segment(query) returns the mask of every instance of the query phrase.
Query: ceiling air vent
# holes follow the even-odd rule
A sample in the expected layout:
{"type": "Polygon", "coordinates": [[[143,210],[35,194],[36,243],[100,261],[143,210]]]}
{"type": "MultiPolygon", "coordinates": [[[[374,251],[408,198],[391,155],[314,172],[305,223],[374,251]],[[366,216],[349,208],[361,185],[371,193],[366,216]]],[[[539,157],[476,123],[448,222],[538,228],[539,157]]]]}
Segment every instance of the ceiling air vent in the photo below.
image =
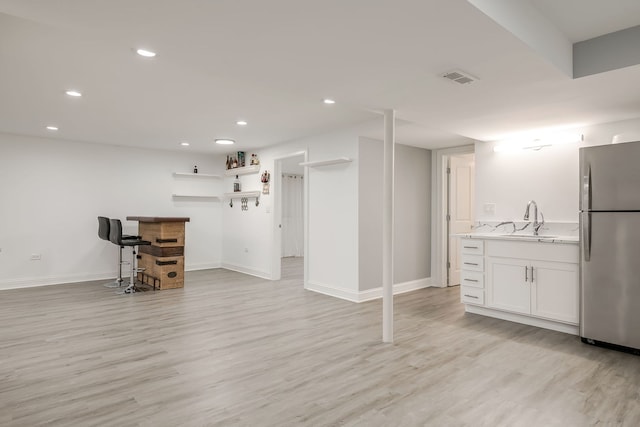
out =
{"type": "Polygon", "coordinates": [[[478,79],[466,73],[459,70],[454,70],[441,75],[443,77],[453,82],[461,84],[468,84],[478,80],[478,79]]]}

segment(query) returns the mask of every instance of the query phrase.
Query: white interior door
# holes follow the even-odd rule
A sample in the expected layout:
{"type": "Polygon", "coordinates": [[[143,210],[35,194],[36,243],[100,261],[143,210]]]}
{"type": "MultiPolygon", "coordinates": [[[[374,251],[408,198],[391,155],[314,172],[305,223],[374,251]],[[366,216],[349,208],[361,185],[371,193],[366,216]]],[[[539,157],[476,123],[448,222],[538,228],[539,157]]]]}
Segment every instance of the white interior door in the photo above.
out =
{"type": "Polygon", "coordinates": [[[460,253],[459,246],[460,238],[451,236],[459,233],[463,233],[471,231],[474,220],[474,154],[464,154],[466,155],[451,156],[449,161],[448,222],[448,285],[451,286],[460,284],[460,253]]]}

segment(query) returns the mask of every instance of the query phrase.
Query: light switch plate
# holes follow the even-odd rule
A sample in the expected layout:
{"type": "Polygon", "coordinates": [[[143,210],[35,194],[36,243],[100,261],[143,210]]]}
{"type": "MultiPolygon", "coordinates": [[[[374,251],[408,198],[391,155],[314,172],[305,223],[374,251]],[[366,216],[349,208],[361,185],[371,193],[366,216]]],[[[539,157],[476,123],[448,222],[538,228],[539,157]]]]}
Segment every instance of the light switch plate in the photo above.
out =
{"type": "Polygon", "coordinates": [[[494,203],[486,203],[483,205],[484,213],[490,215],[495,215],[496,208],[496,204],[494,203]]]}

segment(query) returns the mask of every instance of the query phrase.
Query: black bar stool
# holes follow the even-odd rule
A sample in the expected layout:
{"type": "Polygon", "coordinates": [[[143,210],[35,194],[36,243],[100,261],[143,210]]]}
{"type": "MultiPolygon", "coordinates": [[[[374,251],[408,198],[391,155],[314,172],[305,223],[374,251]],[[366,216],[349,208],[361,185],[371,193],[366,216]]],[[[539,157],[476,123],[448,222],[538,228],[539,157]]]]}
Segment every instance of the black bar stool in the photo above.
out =
{"type": "MultiPolygon", "coordinates": [[[[110,219],[102,216],[98,216],[98,235],[100,239],[110,242],[110,219]]],[[[123,283],[122,272],[122,265],[127,262],[122,262],[122,251],[125,247],[120,245],[119,249],[118,272],[118,276],[114,281],[104,284],[105,287],[112,288],[121,287],[123,283]]],[[[139,239],[141,236],[135,236],[125,235],[122,239],[139,239]]]]}
{"type": "Polygon", "coordinates": [[[135,239],[127,239],[122,234],[122,225],[120,219],[110,219],[110,225],[109,240],[113,243],[122,247],[129,246],[132,250],[132,259],[130,271],[130,280],[129,284],[122,293],[133,293],[137,290],[135,285],[136,281],[136,277],[139,270],[137,266],[137,254],[136,247],[142,245],[151,245],[150,241],[141,240],[139,236],[135,236],[135,239]]]}

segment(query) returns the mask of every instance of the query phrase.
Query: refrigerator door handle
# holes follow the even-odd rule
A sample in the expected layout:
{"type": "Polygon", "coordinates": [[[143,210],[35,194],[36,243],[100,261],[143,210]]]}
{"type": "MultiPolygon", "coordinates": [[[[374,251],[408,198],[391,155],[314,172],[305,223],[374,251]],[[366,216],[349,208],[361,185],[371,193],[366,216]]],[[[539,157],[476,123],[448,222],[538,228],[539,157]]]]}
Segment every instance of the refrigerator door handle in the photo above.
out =
{"type": "Polygon", "coordinates": [[[591,168],[589,164],[586,168],[585,175],[583,175],[582,203],[582,212],[591,211],[591,168]]]}
{"type": "Polygon", "coordinates": [[[584,261],[590,261],[591,237],[591,212],[582,212],[582,241],[583,247],[584,261]]]}
{"type": "Polygon", "coordinates": [[[582,159],[583,163],[582,188],[582,198],[581,202],[582,220],[582,239],[584,261],[589,261],[590,257],[591,241],[590,243],[591,227],[591,165],[586,163],[586,159],[582,159]]]}

